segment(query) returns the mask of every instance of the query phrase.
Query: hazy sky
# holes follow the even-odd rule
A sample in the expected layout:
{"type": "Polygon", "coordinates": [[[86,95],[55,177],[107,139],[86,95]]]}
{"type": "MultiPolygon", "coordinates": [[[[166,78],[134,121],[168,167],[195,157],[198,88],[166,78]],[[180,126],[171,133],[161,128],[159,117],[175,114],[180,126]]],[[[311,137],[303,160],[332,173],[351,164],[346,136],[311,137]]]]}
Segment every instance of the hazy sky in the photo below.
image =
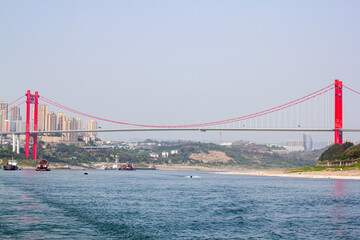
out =
{"type": "MultiPolygon", "coordinates": [[[[215,121],[244,115],[285,103],[329,85],[337,78],[356,90],[360,90],[360,14],[360,1],[320,1],[267,1],[225,1],[195,0],[187,1],[127,1],[111,0],[93,1],[88,0],[34,1],[0,0],[0,100],[12,101],[29,89],[60,103],[87,113],[121,121],[145,124],[170,125],[215,121]]],[[[126,140],[133,138],[141,138],[213,140],[218,138],[219,133],[137,133],[127,134],[117,133],[115,138],[126,140]]],[[[301,138],[302,134],[223,133],[224,140],[246,139],[269,142],[280,142],[290,138],[301,138]]],[[[356,126],[360,117],[358,106],[360,96],[350,98],[350,93],[348,98],[344,95],[345,118],[344,126],[356,126]]],[[[331,134],[313,134],[314,141],[326,141],[331,134]]],[[[358,139],[358,135],[347,135],[358,139]]]]}

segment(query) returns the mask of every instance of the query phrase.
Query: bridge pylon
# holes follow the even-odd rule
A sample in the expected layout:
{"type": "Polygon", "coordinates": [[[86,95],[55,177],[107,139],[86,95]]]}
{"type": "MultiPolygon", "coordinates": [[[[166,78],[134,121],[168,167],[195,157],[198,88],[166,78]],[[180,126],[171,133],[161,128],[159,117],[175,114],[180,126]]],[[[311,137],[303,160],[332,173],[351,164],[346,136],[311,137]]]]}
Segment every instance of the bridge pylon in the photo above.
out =
{"type": "Polygon", "coordinates": [[[342,81],[340,81],[336,79],[335,82],[335,134],[334,143],[342,145],[343,141],[343,133],[341,129],[343,128],[343,113],[342,106],[343,108],[342,99],[343,95],[342,94],[342,90],[343,86],[342,85],[342,81]]]}
{"type": "Polygon", "coordinates": [[[25,157],[28,158],[29,156],[29,151],[30,137],[33,137],[33,159],[37,159],[37,134],[30,134],[30,105],[34,103],[34,117],[33,115],[34,123],[34,131],[37,131],[38,115],[38,100],[40,96],[39,96],[37,90],[34,95],[30,93],[29,89],[25,95],[27,97],[26,102],[26,129],[25,150],[25,157]]]}

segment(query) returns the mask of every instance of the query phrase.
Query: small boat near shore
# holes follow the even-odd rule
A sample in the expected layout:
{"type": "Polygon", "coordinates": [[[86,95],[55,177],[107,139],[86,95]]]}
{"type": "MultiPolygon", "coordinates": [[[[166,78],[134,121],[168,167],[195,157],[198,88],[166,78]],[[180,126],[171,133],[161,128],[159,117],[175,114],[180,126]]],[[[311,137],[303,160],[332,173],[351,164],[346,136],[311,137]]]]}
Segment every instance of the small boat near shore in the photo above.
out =
{"type": "Polygon", "coordinates": [[[113,166],[111,167],[105,167],[102,169],[107,170],[118,170],[118,165],[117,164],[113,164],[113,166]]]}
{"type": "Polygon", "coordinates": [[[37,166],[36,171],[50,171],[49,167],[48,169],[50,163],[48,163],[50,162],[44,159],[43,159],[41,160],[37,163],[37,166]]]}
{"type": "Polygon", "coordinates": [[[3,169],[6,170],[19,170],[19,166],[18,168],[16,160],[8,160],[7,158],[7,164],[3,166],[3,169]]]}
{"type": "Polygon", "coordinates": [[[136,170],[133,165],[132,163],[126,163],[128,164],[123,164],[119,166],[121,167],[117,170],[123,170],[134,171],[136,170]]]}

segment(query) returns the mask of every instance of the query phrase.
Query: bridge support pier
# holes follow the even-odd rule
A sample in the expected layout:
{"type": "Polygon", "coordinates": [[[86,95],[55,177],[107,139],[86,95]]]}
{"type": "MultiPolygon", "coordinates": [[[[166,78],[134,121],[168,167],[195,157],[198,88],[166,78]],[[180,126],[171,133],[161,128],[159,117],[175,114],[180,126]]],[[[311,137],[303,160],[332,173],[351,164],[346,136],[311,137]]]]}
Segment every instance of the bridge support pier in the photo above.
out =
{"type": "Polygon", "coordinates": [[[13,134],[13,146],[12,151],[14,152],[16,151],[19,155],[20,151],[20,135],[18,134],[13,134]]]}
{"type": "Polygon", "coordinates": [[[335,133],[334,144],[338,144],[342,145],[343,141],[343,132],[340,130],[343,128],[342,109],[342,81],[336,80],[335,81],[335,133]]]}
{"type": "Polygon", "coordinates": [[[12,138],[13,142],[12,147],[12,151],[15,152],[16,145],[15,138],[15,134],[12,135],[13,140],[12,138]]]}
{"type": "Polygon", "coordinates": [[[19,155],[20,153],[20,135],[18,135],[20,134],[16,135],[16,139],[17,145],[16,151],[19,155]]]}

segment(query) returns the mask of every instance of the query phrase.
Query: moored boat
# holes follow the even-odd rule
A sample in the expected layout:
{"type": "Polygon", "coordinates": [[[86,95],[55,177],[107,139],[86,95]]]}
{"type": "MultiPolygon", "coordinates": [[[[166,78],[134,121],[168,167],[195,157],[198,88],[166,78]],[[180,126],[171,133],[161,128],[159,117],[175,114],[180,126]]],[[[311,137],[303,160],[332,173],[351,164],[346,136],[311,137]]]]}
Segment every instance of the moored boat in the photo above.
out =
{"type": "Polygon", "coordinates": [[[17,165],[17,162],[16,161],[12,159],[13,160],[7,160],[7,164],[3,166],[3,169],[6,170],[17,170],[19,169],[17,165]]]}
{"type": "Polygon", "coordinates": [[[136,170],[133,166],[133,164],[132,163],[128,163],[126,164],[122,164],[119,169],[120,170],[127,170],[132,171],[136,170]]]}
{"type": "Polygon", "coordinates": [[[117,164],[113,164],[113,166],[111,167],[104,167],[104,170],[118,170],[118,165],[117,164]]]}
{"type": "Polygon", "coordinates": [[[50,163],[48,163],[50,162],[44,159],[43,159],[41,160],[37,163],[37,166],[36,171],[50,171],[50,169],[48,167],[50,163]]]}

